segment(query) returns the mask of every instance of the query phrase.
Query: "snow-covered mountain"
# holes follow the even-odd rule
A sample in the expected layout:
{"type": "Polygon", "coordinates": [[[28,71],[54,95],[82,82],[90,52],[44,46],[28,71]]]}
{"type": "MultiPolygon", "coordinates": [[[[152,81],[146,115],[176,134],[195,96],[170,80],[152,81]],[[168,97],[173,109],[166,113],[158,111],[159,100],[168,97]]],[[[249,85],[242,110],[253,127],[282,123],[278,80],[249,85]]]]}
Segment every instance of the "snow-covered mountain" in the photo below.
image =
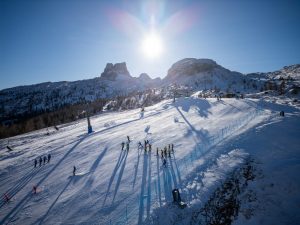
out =
{"type": "Polygon", "coordinates": [[[177,62],[171,66],[166,77],[164,79],[164,83],[167,85],[171,83],[191,87],[198,90],[205,89],[217,89],[229,92],[253,91],[253,83],[255,88],[262,86],[262,82],[257,81],[255,82],[250,78],[242,74],[237,72],[231,71],[219,65],[214,61],[210,59],[203,59],[187,58],[177,62]],[[245,85],[248,84],[248,86],[245,85]]]}
{"type": "Polygon", "coordinates": [[[66,105],[93,101],[97,99],[107,99],[119,96],[124,96],[135,91],[142,91],[152,87],[160,82],[160,80],[152,79],[148,76],[147,79],[144,74],[138,78],[132,77],[128,71],[125,63],[118,63],[114,65],[109,62],[101,75],[101,77],[95,77],[97,78],[70,82],[65,81],[61,82],[47,82],[34,85],[22,86],[6,89],[0,91],[0,103],[1,101],[0,115],[1,121],[5,118],[9,118],[14,115],[15,116],[58,109],[66,105]]]}
{"type": "MultiPolygon", "coordinates": [[[[69,105],[78,104],[84,104],[87,102],[92,102],[98,99],[113,99],[119,96],[128,96],[130,93],[143,92],[153,88],[158,89],[170,90],[175,87],[187,89],[191,91],[202,90],[213,91],[215,93],[221,91],[224,93],[255,93],[268,89],[279,89],[269,82],[275,80],[276,85],[295,95],[299,92],[299,65],[295,65],[283,68],[282,70],[269,73],[243,74],[229,70],[219,65],[214,61],[210,59],[203,59],[187,58],[177,62],[172,65],[164,79],[157,78],[152,80],[147,74],[143,73],[138,77],[132,77],[127,69],[125,62],[116,64],[108,63],[99,77],[91,79],[70,82],[66,81],[58,82],[48,82],[34,85],[22,86],[6,89],[0,91],[0,122],[11,121],[17,118],[40,114],[46,111],[53,111],[69,105]],[[284,79],[284,84],[281,83],[284,79]]],[[[162,90],[163,96],[169,96],[171,95],[162,90]]]]}
{"type": "Polygon", "coordinates": [[[255,73],[247,74],[247,78],[248,77],[252,79],[265,82],[265,85],[272,86],[268,88],[272,90],[282,89],[284,89],[284,93],[282,94],[286,94],[291,97],[299,96],[300,92],[300,64],[294,64],[296,65],[286,66],[281,69],[277,71],[264,73],[255,73]]]}

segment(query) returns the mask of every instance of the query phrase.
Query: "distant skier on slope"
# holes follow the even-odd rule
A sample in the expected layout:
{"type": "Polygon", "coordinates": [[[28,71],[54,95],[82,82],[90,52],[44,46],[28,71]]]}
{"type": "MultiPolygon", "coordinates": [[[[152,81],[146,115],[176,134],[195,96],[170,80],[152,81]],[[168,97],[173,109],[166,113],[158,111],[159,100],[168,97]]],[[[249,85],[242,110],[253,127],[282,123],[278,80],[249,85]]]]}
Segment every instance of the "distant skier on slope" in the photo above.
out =
{"type": "Polygon", "coordinates": [[[73,176],[75,176],[76,172],[76,168],[77,167],[73,166],[73,176]]]}
{"type": "Polygon", "coordinates": [[[163,165],[166,169],[167,166],[166,165],[167,162],[165,158],[163,160],[163,165]]]}
{"type": "Polygon", "coordinates": [[[149,152],[151,152],[152,146],[153,145],[149,144],[149,152]]]}
{"type": "Polygon", "coordinates": [[[129,151],[129,142],[127,142],[126,145],[126,150],[129,151]]]}
{"type": "Polygon", "coordinates": [[[33,187],[33,193],[36,194],[37,192],[37,186],[35,184],[33,187]]]}
{"type": "Polygon", "coordinates": [[[141,149],[139,148],[143,148],[143,146],[141,142],[138,143],[138,148],[141,149]]]}
{"type": "Polygon", "coordinates": [[[34,168],[36,168],[38,161],[37,163],[37,159],[35,159],[34,162],[34,168]]]}
{"type": "Polygon", "coordinates": [[[5,202],[9,202],[10,198],[8,194],[6,193],[5,192],[4,197],[5,202]]]}
{"type": "Polygon", "coordinates": [[[127,137],[129,144],[131,141],[130,142],[130,137],[128,135],[127,137]]]}
{"type": "Polygon", "coordinates": [[[158,156],[159,154],[159,148],[157,147],[156,155],[158,156]]]}
{"type": "Polygon", "coordinates": [[[48,163],[49,163],[51,158],[51,154],[48,154],[48,163]]]}
{"type": "Polygon", "coordinates": [[[122,147],[122,151],[124,148],[125,143],[123,142],[121,143],[122,147]]]}
{"type": "Polygon", "coordinates": [[[45,155],[43,158],[44,165],[46,163],[47,159],[47,157],[45,155]]]}
{"type": "Polygon", "coordinates": [[[39,164],[40,168],[42,164],[43,159],[42,161],[42,157],[40,157],[39,160],[39,164]]]}

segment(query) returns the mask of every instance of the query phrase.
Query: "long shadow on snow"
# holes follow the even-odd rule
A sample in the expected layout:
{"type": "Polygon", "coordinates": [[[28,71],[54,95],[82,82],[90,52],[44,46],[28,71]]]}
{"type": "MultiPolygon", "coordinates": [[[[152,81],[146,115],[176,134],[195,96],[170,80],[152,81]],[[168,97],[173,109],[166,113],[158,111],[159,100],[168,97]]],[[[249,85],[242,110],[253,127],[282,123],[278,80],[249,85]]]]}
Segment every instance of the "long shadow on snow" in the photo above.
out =
{"type": "MultiPolygon", "coordinates": [[[[32,193],[30,191],[11,211],[4,217],[0,223],[0,224],[4,224],[4,222],[10,218],[12,219],[22,208],[30,198],[32,195],[32,193]]],[[[89,135],[85,135],[64,155],[42,179],[37,183],[37,186],[40,186],[50,175],[64,160],[85,138],[89,135]]]]}
{"type": "Polygon", "coordinates": [[[144,202],[145,188],[147,176],[148,162],[148,156],[145,152],[144,154],[143,165],[143,171],[142,178],[141,189],[139,203],[139,211],[138,224],[141,224],[143,220],[144,212],[144,202]]]}
{"type": "Polygon", "coordinates": [[[125,157],[123,161],[122,160],[122,165],[120,169],[119,175],[117,181],[114,192],[113,201],[112,199],[112,204],[113,204],[117,193],[120,185],[123,174],[125,167],[128,154],[128,152],[126,149],[125,156],[125,157]]]}
{"type": "Polygon", "coordinates": [[[158,154],[157,159],[157,178],[158,194],[160,208],[162,205],[161,195],[161,191],[160,176],[160,169],[159,160],[160,156],[158,154]]]}
{"type": "MultiPolygon", "coordinates": [[[[208,131],[204,129],[199,130],[201,131],[195,129],[194,127],[186,118],[177,106],[175,107],[181,116],[191,129],[191,131],[195,133],[198,139],[199,137],[201,138],[199,139],[204,142],[207,141],[208,135],[208,131]]],[[[199,140],[197,140],[197,141],[198,142],[199,140]]]]}
{"type": "Polygon", "coordinates": [[[136,181],[137,174],[138,170],[139,162],[140,160],[141,150],[138,149],[137,152],[138,150],[138,154],[137,158],[138,156],[137,162],[135,166],[135,169],[133,182],[132,189],[134,190],[135,185],[136,181]]]}
{"type": "Polygon", "coordinates": [[[89,178],[86,182],[83,188],[81,189],[86,191],[87,188],[90,188],[93,182],[93,178],[92,176],[95,171],[99,165],[99,164],[103,158],[106,153],[108,148],[106,147],[105,147],[101,154],[98,157],[91,166],[88,172],[89,176],[89,178]]]}
{"type": "Polygon", "coordinates": [[[147,216],[149,219],[150,214],[151,202],[151,151],[149,154],[148,171],[148,183],[147,198],[147,216]]]}
{"type": "MultiPolygon", "coordinates": [[[[26,186],[35,175],[39,172],[40,168],[39,166],[38,168],[32,169],[24,176],[20,179],[17,182],[15,186],[8,191],[6,192],[10,198],[12,198],[21,190],[26,186]]],[[[5,203],[4,199],[2,199],[0,205],[0,209],[5,203]]]]}
{"type": "MultiPolygon", "coordinates": [[[[70,184],[72,180],[72,178],[70,178],[68,182],[62,190],[55,200],[49,208],[45,215],[40,219],[38,220],[40,220],[39,225],[42,225],[44,221],[49,214],[51,210],[54,206],[60,197],[64,192],[70,184]]],[[[38,222],[37,220],[36,224],[38,222]]]]}
{"type": "MultiPolygon", "coordinates": [[[[176,170],[178,178],[179,184],[180,187],[182,183],[181,176],[177,162],[174,151],[173,153],[173,159],[172,163],[176,164],[175,165],[176,170]]],[[[171,159],[170,160],[171,162],[171,159]]]]}
{"type": "Polygon", "coordinates": [[[195,108],[200,116],[203,117],[207,118],[209,113],[210,114],[212,113],[208,111],[211,107],[211,105],[208,101],[204,99],[190,98],[186,98],[180,97],[182,98],[178,98],[174,104],[173,102],[174,107],[178,108],[181,107],[183,111],[188,112],[190,111],[191,106],[195,107],[195,108]]]}
{"type": "Polygon", "coordinates": [[[120,153],[117,163],[114,169],[110,179],[108,187],[106,193],[105,198],[103,202],[102,207],[105,205],[107,197],[108,197],[110,190],[111,187],[117,172],[119,168],[122,164],[123,159],[128,156],[126,155],[129,153],[125,153],[128,151],[126,150],[121,150],[120,153]]]}
{"type": "Polygon", "coordinates": [[[102,130],[97,131],[91,134],[91,136],[107,131],[112,129],[118,127],[125,125],[126,125],[133,122],[140,121],[142,119],[148,118],[154,116],[155,116],[162,113],[162,111],[158,111],[158,112],[153,113],[143,117],[143,118],[134,119],[132,120],[121,123],[107,128],[102,130]]]}
{"type": "Polygon", "coordinates": [[[171,173],[173,183],[175,188],[179,188],[179,183],[177,181],[177,177],[175,173],[175,172],[171,158],[169,158],[170,171],[171,173]]]}
{"type": "MultiPolygon", "coordinates": [[[[172,199],[171,193],[173,189],[174,185],[172,188],[172,177],[169,170],[168,166],[165,168],[163,168],[163,180],[164,190],[165,200],[168,202],[170,202],[172,199]]],[[[173,182],[174,184],[174,179],[173,182]]]]}

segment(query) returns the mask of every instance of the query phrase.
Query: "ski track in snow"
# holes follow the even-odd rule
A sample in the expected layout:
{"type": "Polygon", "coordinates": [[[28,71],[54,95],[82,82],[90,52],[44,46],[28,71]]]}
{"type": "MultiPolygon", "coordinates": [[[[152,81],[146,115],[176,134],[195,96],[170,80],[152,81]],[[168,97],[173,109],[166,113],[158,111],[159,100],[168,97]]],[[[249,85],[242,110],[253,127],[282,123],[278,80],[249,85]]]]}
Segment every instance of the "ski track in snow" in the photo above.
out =
{"type": "MultiPolygon", "coordinates": [[[[197,202],[207,200],[207,195],[227,174],[240,165],[248,154],[238,148],[231,140],[238,140],[240,135],[256,126],[257,131],[279,120],[272,115],[278,112],[267,109],[257,100],[246,99],[242,100],[226,99],[219,101],[212,99],[180,98],[174,103],[168,100],[147,108],[142,115],[139,110],[134,110],[117,113],[109,113],[92,117],[91,121],[94,132],[86,135],[87,129],[86,120],[81,120],[61,127],[59,131],[52,131],[49,136],[45,136],[46,130],[41,130],[0,141],[0,186],[1,194],[7,193],[12,199],[7,205],[2,198],[0,204],[0,224],[145,224],[155,208],[165,206],[172,202],[172,189],[176,187],[182,189],[182,198],[191,206],[197,202]],[[167,160],[167,168],[163,168],[161,157],[156,155],[156,148],[162,149],[170,143],[174,143],[174,152],[167,160]],[[33,160],[48,153],[52,155],[51,162],[33,170],[33,160]],[[152,153],[144,153],[144,149],[138,150],[137,143],[149,139],[152,144],[152,153]],[[127,142],[127,134],[132,139],[129,151],[121,150],[121,141],[127,142]],[[75,164],[79,173],[72,177],[72,169],[75,164]],[[37,185],[39,190],[37,194],[32,193],[32,185],[37,185]],[[11,152],[7,152],[6,148],[7,142],[15,149],[11,152]]],[[[291,114],[299,113],[291,110],[291,114]]]]}

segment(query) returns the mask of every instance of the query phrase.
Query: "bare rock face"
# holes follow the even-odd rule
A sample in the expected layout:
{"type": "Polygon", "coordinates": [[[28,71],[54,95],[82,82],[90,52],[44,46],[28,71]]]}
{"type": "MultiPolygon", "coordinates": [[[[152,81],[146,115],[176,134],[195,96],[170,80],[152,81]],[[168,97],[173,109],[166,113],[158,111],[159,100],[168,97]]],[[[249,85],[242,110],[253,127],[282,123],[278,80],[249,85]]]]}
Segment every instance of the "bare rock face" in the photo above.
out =
{"type": "Polygon", "coordinates": [[[127,69],[126,63],[124,62],[120,63],[117,63],[113,65],[112,63],[107,63],[106,67],[105,67],[104,71],[101,75],[101,78],[104,78],[108,80],[116,80],[116,77],[119,75],[131,77],[127,69]]]}
{"type": "Polygon", "coordinates": [[[139,80],[145,81],[148,82],[146,81],[151,81],[152,80],[147,73],[142,73],[141,75],[140,73],[139,80]]]}
{"type": "Polygon", "coordinates": [[[173,79],[180,76],[190,76],[204,72],[212,71],[215,67],[216,68],[220,66],[214,61],[209,59],[199,59],[191,58],[187,58],[182,60],[181,60],[172,65],[168,72],[166,79],[173,79]]]}

